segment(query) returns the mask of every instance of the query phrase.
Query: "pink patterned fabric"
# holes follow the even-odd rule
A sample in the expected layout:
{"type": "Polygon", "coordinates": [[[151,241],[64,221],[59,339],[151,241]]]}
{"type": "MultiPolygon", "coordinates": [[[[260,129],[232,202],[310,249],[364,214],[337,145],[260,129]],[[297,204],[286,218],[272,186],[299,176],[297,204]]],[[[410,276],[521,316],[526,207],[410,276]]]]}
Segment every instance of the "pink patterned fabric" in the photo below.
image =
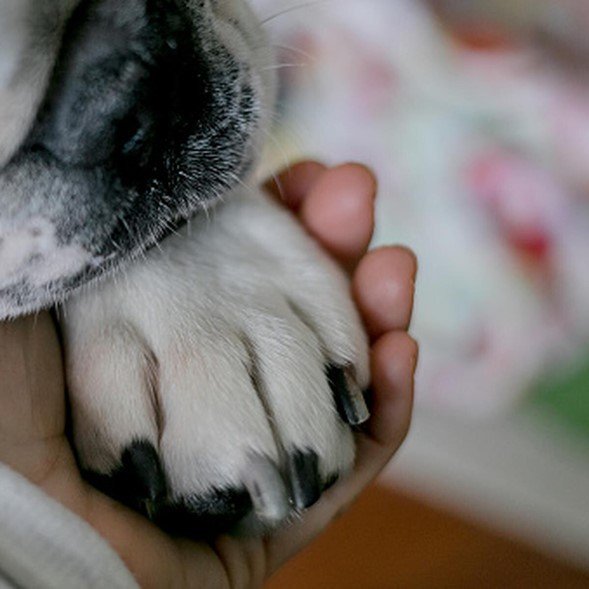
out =
{"type": "MultiPolygon", "coordinates": [[[[415,0],[339,0],[302,8],[269,21],[280,49],[285,100],[281,121],[273,136],[282,147],[268,165],[280,166],[284,160],[310,154],[329,162],[352,159],[369,163],[381,179],[377,243],[404,242],[415,248],[422,262],[414,329],[423,346],[419,382],[419,402],[472,416],[487,416],[514,408],[541,373],[556,370],[589,340],[589,87],[576,70],[555,69],[539,50],[507,30],[504,41],[474,45],[454,34],[452,26],[437,19],[426,5],[415,0]]],[[[281,10],[274,1],[266,14],[281,10]]]]}

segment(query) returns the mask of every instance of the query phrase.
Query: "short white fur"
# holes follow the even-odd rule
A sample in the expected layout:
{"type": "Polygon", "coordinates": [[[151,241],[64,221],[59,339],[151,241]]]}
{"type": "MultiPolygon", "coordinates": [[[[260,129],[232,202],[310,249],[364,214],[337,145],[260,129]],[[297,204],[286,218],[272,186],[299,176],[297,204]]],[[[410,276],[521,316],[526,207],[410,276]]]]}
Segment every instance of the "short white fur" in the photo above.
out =
{"type": "Polygon", "coordinates": [[[75,296],[65,308],[64,323],[76,443],[85,467],[106,474],[116,468],[122,452],[134,440],[149,440],[160,450],[174,497],[241,485],[253,455],[264,455],[280,463],[281,450],[313,450],[320,456],[320,473],[325,477],[347,471],[353,463],[354,447],[351,433],[338,416],[324,372],[327,363],[353,366],[360,386],[366,387],[369,379],[366,339],[360,321],[349,297],[349,285],[344,275],[302,230],[292,216],[262,194],[233,193],[208,219],[200,218],[111,280],[75,296]]]}

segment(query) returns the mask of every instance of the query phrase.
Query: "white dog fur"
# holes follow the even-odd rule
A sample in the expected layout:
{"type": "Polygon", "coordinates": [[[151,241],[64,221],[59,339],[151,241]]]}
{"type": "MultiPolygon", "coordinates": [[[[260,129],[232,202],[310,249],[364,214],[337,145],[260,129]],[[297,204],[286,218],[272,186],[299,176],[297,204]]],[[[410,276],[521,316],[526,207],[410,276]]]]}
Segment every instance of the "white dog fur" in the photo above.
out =
{"type": "MultiPolygon", "coordinates": [[[[261,522],[274,525],[290,516],[289,489],[282,477],[264,470],[267,459],[284,472],[285,457],[296,451],[317,454],[320,477],[325,480],[348,471],[355,460],[352,432],[340,418],[324,371],[327,364],[345,367],[363,390],[369,383],[367,343],[360,320],[351,301],[347,278],[304,232],[292,216],[244,179],[221,203],[113,273],[79,288],[62,307],[61,317],[67,356],[67,371],[76,446],[82,467],[107,476],[118,467],[123,451],[136,440],[148,441],[156,448],[166,474],[170,502],[223,489],[245,487],[252,496],[261,522]],[[258,494],[275,497],[271,500],[255,501],[258,494]]],[[[0,0],[0,167],[12,157],[32,124],[48,84],[64,23],[77,1],[52,0],[41,13],[37,0],[0,0]]],[[[42,217],[20,218],[21,226],[2,227],[0,285],[25,269],[30,275],[36,252],[44,254],[32,274],[73,274],[93,257],[84,248],[59,244],[50,221],[42,217]]],[[[268,50],[257,22],[241,0],[219,0],[199,3],[212,14],[217,41],[247,66],[263,112],[255,146],[260,147],[274,90],[268,50]]]]}

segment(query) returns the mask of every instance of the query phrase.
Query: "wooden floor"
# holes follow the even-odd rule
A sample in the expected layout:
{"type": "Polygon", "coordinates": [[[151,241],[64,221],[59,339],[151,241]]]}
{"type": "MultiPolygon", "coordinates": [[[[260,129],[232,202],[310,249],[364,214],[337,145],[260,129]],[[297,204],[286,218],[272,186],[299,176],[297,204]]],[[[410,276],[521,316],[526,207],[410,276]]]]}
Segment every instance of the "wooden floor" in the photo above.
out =
{"type": "Polygon", "coordinates": [[[543,556],[525,547],[387,489],[374,487],[313,546],[274,577],[267,587],[271,589],[446,589],[489,589],[589,589],[589,576],[543,556]]]}

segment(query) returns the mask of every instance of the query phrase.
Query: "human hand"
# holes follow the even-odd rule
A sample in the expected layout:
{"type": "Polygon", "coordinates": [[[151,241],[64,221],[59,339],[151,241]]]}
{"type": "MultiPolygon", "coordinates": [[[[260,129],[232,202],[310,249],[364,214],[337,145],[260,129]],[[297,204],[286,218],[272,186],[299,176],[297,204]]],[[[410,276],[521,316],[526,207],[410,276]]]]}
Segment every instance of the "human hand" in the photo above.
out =
{"type": "Polygon", "coordinates": [[[254,587],[261,585],[279,566],[305,546],[345,509],[380,471],[399,447],[408,430],[412,404],[413,378],[417,357],[417,346],[407,333],[411,315],[416,265],[414,255],[402,248],[385,248],[366,254],[373,228],[375,180],[363,167],[349,164],[329,171],[314,162],[296,165],[269,188],[277,194],[281,191],[306,228],[353,275],[353,292],[372,342],[373,415],[364,432],[357,435],[358,457],[353,474],[336,485],[296,523],[265,539],[221,537],[207,544],[167,536],[147,520],[96,491],[81,479],[65,431],[65,405],[62,357],[54,327],[48,313],[0,325],[0,460],[25,476],[90,524],[114,547],[142,587],[174,586],[254,587]]]}

